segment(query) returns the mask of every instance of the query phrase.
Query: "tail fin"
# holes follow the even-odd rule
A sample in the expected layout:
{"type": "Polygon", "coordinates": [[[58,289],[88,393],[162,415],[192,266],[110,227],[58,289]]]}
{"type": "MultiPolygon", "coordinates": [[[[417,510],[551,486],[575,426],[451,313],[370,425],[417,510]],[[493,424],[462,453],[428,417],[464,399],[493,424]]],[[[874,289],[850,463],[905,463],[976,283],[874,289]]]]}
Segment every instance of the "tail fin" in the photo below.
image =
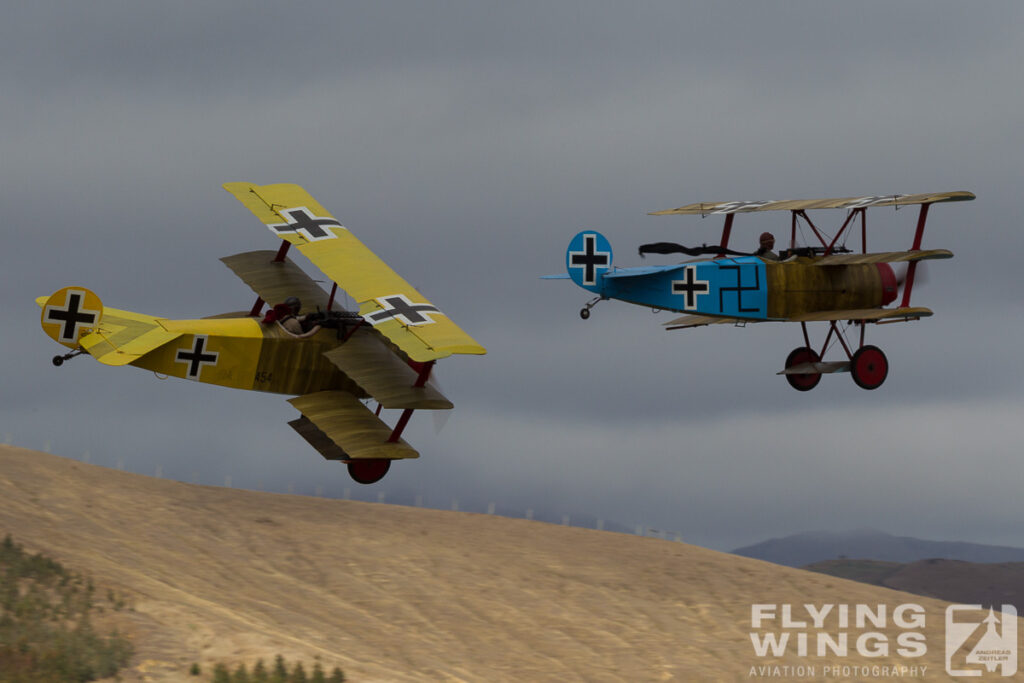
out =
{"type": "Polygon", "coordinates": [[[118,366],[128,364],[180,336],[181,332],[169,332],[160,323],[160,319],[153,316],[104,307],[97,295],[84,287],[66,287],[47,297],[40,297],[35,300],[42,310],[41,323],[46,334],[59,343],[72,349],[82,349],[101,363],[118,366]]]}
{"type": "Polygon", "coordinates": [[[583,288],[599,294],[603,288],[603,274],[611,269],[613,256],[610,244],[604,236],[595,231],[584,231],[577,234],[570,242],[566,254],[566,266],[570,277],[578,285],[583,288]]]}
{"type": "Polygon", "coordinates": [[[60,289],[45,300],[41,298],[36,301],[42,306],[41,325],[46,334],[59,343],[74,350],[78,348],[82,337],[98,328],[103,315],[103,305],[98,296],[86,288],[73,286],[60,289]]]}

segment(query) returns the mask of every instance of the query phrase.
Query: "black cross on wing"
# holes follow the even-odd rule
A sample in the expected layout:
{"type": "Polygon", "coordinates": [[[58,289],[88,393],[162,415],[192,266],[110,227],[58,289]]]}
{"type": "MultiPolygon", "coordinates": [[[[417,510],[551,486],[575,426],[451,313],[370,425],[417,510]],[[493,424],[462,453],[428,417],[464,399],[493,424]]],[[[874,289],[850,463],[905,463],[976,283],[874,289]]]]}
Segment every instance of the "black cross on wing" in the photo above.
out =
{"type": "Polygon", "coordinates": [[[401,294],[397,294],[375,299],[383,309],[364,317],[373,325],[395,319],[406,325],[425,325],[437,322],[429,314],[444,315],[440,310],[428,303],[415,304],[407,297],[401,294]]]}
{"type": "Polygon", "coordinates": [[[73,343],[77,342],[82,330],[94,327],[101,311],[83,308],[86,294],[83,290],[68,289],[66,294],[64,305],[50,305],[44,308],[43,322],[60,325],[59,341],[73,343]]]}
{"type": "Polygon", "coordinates": [[[310,241],[335,238],[337,236],[327,228],[345,228],[336,219],[329,217],[318,217],[306,207],[296,207],[282,210],[278,212],[285,218],[286,223],[267,225],[276,234],[296,233],[310,241]]]}
{"type": "Polygon", "coordinates": [[[207,335],[195,335],[193,339],[192,349],[181,349],[177,351],[175,361],[188,364],[186,371],[186,378],[198,380],[203,366],[208,365],[216,365],[219,357],[219,352],[207,352],[208,339],[207,335]]]}
{"type": "Polygon", "coordinates": [[[710,289],[708,280],[697,280],[697,269],[696,264],[684,267],[684,280],[673,280],[671,284],[672,288],[672,294],[677,295],[681,294],[685,296],[684,305],[684,310],[697,310],[697,299],[698,295],[708,293],[710,289]]]}

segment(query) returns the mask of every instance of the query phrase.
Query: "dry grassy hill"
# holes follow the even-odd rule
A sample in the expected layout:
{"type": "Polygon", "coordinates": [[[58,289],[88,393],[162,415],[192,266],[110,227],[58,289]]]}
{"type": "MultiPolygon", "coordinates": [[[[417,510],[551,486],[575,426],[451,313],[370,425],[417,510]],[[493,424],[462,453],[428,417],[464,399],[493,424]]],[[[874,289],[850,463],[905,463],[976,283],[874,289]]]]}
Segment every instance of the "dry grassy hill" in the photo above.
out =
{"type": "MultiPolygon", "coordinates": [[[[825,674],[823,666],[927,666],[923,680],[944,680],[943,602],[668,541],[482,515],[198,486],[121,472],[14,447],[0,446],[0,534],[10,533],[28,549],[42,551],[133,600],[134,611],[117,616],[135,639],[137,654],[124,680],[183,681],[190,663],[250,663],[282,653],[287,659],[342,667],[350,681],[634,681],[749,680],[752,667],[816,666],[816,674],[799,680],[851,680],[876,676],[825,674]],[[881,629],[893,644],[890,656],[868,658],[851,651],[849,657],[799,657],[792,647],[779,658],[755,656],[750,636],[752,603],[805,604],[920,604],[927,610],[927,654],[912,660],[895,654],[896,625],[881,629]]],[[[793,679],[780,668],[773,680],[793,679]]]]}

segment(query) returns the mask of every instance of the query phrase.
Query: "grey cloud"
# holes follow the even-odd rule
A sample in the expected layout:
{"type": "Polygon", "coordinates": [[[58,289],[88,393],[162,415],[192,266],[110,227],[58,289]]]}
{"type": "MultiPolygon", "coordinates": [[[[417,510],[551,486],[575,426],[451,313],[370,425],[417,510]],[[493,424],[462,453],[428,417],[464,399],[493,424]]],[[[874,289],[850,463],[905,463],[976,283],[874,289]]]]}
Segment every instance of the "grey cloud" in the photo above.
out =
{"type": "MultiPolygon", "coordinates": [[[[0,108],[4,129],[0,189],[6,224],[0,272],[3,357],[0,437],[75,457],[178,478],[313,493],[425,497],[433,503],[544,509],[681,531],[689,540],[723,548],[803,529],[809,504],[821,507],[820,527],[876,526],[895,533],[1017,544],[1004,523],[1016,514],[984,489],[963,451],[1014,481],[1012,418],[1021,402],[1020,308],[1015,261],[1024,244],[1017,224],[1021,91],[1017,4],[892,3],[755,5],[726,3],[449,3],[305,4],[300,9],[268,3],[188,3],[171,8],[104,2],[85,5],[34,3],[15,8],[0,43],[0,108]],[[416,414],[409,436],[424,458],[396,466],[383,484],[362,491],[308,448],[284,424],[295,412],[282,398],[157,379],[136,369],[102,367],[85,357],[56,371],[48,359],[60,350],[38,330],[35,299],[69,283],[90,286],[111,306],[183,318],[249,308],[253,297],[216,258],[275,245],[270,234],[218,186],[229,180],[302,183],[368,245],[490,349],[488,357],[450,359],[438,365],[441,382],[458,407],[442,434],[435,435],[430,417],[416,414]],[[796,394],[775,374],[800,331],[785,324],[663,332],[668,315],[606,301],[585,324],[576,316],[588,293],[538,276],[562,271],[568,238],[586,226],[609,236],[620,265],[637,265],[636,244],[658,240],[716,242],[720,221],[651,217],[644,212],[695,202],[953,190],[975,190],[974,203],[933,207],[925,245],[953,249],[956,259],[934,264],[914,300],[937,311],[931,320],[868,330],[893,363],[889,382],[877,392],[861,392],[845,375],[826,378],[811,395],[796,394]]],[[[915,214],[889,211],[870,214],[872,249],[906,248],[915,214]]],[[[788,216],[743,216],[734,235],[743,244],[765,229],[786,233],[788,216]]],[[[822,216],[829,229],[843,217],[822,216]]]]}

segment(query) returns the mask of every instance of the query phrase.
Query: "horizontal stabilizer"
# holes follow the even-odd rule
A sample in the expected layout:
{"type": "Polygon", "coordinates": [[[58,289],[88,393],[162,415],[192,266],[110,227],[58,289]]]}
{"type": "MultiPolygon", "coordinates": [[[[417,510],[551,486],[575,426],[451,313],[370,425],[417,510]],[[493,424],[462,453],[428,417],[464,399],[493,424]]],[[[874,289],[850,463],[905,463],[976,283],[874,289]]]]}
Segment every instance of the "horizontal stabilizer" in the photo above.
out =
{"type": "MultiPolygon", "coordinates": [[[[116,336],[106,334],[103,329],[84,336],[80,341],[80,345],[99,362],[112,366],[120,366],[129,364],[156,349],[180,337],[182,333],[176,332],[169,332],[160,326],[156,326],[129,340],[119,345],[112,343],[116,336]]],[[[110,316],[104,322],[103,328],[109,327],[110,316]]]]}
{"type": "Polygon", "coordinates": [[[261,250],[232,255],[219,259],[224,263],[264,301],[272,306],[284,302],[286,298],[294,296],[301,300],[304,312],[310,312],[317,309],[326,310],[329,299],[328,294],[296,264],[287,258],[275,262],[277,252],[270,250],[261,250]]]}
{"type": "Polygon", "coordinates": [[[777,375],[828,374],[838,372],[844,372],[849,371],[850,365],[850,361],[818,361],[798,364],[785,369],[777,373],[777,375]]]}
{"type": "MultiPolygon", "coordinates": [[[[97,307],[102,313],[94,327],[79,331],[73,343],[61,342],[72,348],[83,348],[98,361],[107,365],[116,366],[127,365],[178,337],[183,333],[169,331],[161,324],[164,319],[144,314],[110,308],[98,303],[97,307]]],[[[37,304],[46,311],[49,306],[48,302],[53,296],[36,298],[37,304]]]]}
{"type": "Polygon", "coordinates": [[[881,308],[871,309],[857,309],[813,312],[791,317],[785,320],[799,322],[826,321],[857,320],[876,321],[889,319],[894,320],[899,319],[912,320],[933,315],[933,311],[925,307],[904,307],[906,308],[886,309],[881,308]]]}
{"type": "Polygon", "coordinates": [[[329,360],[385,408],[416,409],[451,409],[454,405],[432,386],[427,385],[419,387],[414,386],[420,374],[403,361],[375,334],[367,330],[362,330],[352,336],[348,341],[324,354],[329,360]]]}
{"type": "Polygon", "coordinates": [[[420,455],[403,440],[390,441],[392,429],[369,410],[353,395],[343,391],[324,391],[304,395],[288,400],[322,435],[322,440],[304,424],[291,425],[320,452],[338,454],[324,445],[323,438],[333,442],[347,459],[395,459],[416,458],[420,455]],[[306,434],[313,434],[314,442],[306,434]]]}
{"type": "Polygon", "coordinates": [[[911,262],[953,258],[953,252],[943,249],[934,249],[932,250],[919,250],[862,254],[850,253],[834,254],[814,260],[811,265],[820,266],[847,265],[856,265],[882,263],[911,262]]]}

